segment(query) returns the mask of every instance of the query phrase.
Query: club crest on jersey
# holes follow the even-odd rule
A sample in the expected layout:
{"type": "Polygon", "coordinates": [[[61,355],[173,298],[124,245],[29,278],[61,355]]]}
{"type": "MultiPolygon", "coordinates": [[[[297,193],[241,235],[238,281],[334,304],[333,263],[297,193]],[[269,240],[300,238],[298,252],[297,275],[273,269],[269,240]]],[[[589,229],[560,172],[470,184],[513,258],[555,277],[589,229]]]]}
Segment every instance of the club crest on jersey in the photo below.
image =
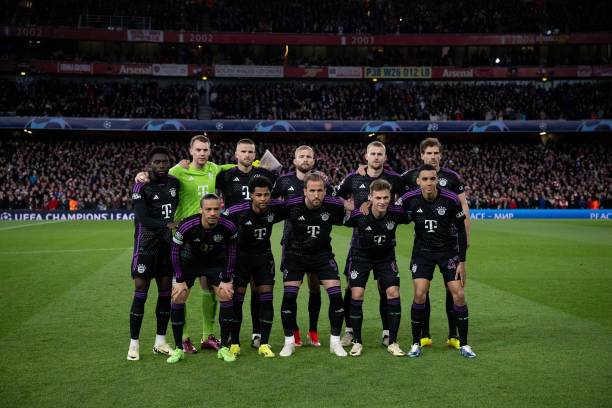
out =
{"type": "Polygon", "coordinates": [[[271,223],[272,222],[274,221],[274,214],[272,213],[267,216],[267,221],[271,223]]]}
{"type": "Polygon", "coordinates": [[[355,280],[358,276],[358,272],[356,270],[352,270],[350,274],[351,279],[355,280]]]}
{"type": "Polygon", "coordinates": [[[416,273],[417,269],[417,264],[413,264],[411,268],[412,273],[416,273]]]}
{"type": "Polygon", "coordinates": [[[171,197],[175,197],[176,195],[176,189],[174,188],[172,188],[169,190],[171,197]]]}
{"type": "Polygon", "coordinates": [[[326,212],[325,212],[321,214],[321,219],[324,221],[328,221],[330,217],[330,214],[326,212]]]}
{"type": "Polygon", "coordinates": [[[222,241],[223,240],[223,236],[219,234],[215,234],[213,237],[213,241],[217,243],[222,241]]]}
{"type": "Polygon", "coordinates": [[[447,179],[443,178],[440,178],[438,182],[440,186],[444,187],[446,186],[448,182],[447,179]]]}
{"type": "Polygon", "coordinates": [[[134,200],[142,198],[140,197],[142,196],[138,193],[133,193],[132,195],[132,199],[134,200]]]}
{"type": "Polygon", "coordinates": [[[443,216],[445,214],[446,210],[446,208],[442,206],[438,207],[437,206],[437,211],[439,215],[443,216]]]}
{"type": "Polygon", "coordinates": [[[386,223],[386,226],[388,230],[393,230],[393,229],[395,226],[395,222],[391,221],[390,221],[386,223]]]}
{"type": "Polygon", "coordinates": [[[137,272],[141,274],[143,274],[146,270],[146,266],[143,264],[138,264],[137,268],[137,272]]]}

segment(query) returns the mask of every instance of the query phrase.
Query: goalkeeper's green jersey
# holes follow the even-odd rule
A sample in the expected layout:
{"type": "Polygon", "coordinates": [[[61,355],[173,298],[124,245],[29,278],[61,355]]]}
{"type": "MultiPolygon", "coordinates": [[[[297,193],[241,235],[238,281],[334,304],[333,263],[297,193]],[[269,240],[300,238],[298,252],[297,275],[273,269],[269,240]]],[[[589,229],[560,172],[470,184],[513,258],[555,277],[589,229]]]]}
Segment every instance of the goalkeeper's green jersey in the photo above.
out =
{"type": "Polygon", "coordinates": [[[220,172],[228,170],[236,166],[235,164],[218,165],[208,161],[202,168],[198,170],[190,163],[189,169],[185,169],[179,165],[173,166],[168,173],[177,178],[180,182],[179,203],[174,216],[175,222],[179,222],[185,218],[200,212],[200,199],[205,195],[209,193],[214,193],[216,188],[215,183],[216,177],[220,172]]]}

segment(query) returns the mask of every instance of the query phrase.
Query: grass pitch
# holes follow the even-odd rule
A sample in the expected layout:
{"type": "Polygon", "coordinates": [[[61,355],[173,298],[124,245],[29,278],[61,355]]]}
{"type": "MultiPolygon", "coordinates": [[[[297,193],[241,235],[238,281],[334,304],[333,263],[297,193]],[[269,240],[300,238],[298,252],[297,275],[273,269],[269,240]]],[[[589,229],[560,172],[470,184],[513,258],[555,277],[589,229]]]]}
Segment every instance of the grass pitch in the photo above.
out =
{"type": "MultiPolygon", "coordinates": [[[[247,345],[250,334],[249,299],[245,303],[242,335],[243,353],[235,364],[223,363],[210,351],[187,356],[185,361],[173,366],[149,352],[154,338],[155,285],[149,293],[141,337],[141,362],[128,362],[125,358],[129,341],[128,313],[134,288],[129,274],[133,225],[125,222],[0,223],[0,305],[2,311],[0,337],[0,394],[3,407],[56,406],[211,406],[215,407],[260,406],[454,406],[602,407],[612,405],[612,223],[605,221],[475,221],[472,225],[472,244],[468,254],[467,298],[470,308],[470,342],[479,357],[470,361],[445,347],[446,323],[443,307],[442,279],[437,271],[432,286],[432,332],[435,344],[418,359],[392,358],[380,344],[379,299],[371,280],[364,305],[364,356],[341,359],[329,354],[327,304],[325,293],[320,321],[321,349],[302,347],[291,359],[262,359],[247,345]]],[[[409,269],[412,225],[399,230],[398,263],[401,270],[403,318],[398,339],[405,349],[409,348],[411,289],[409,269]]],[[[275,294],[275,322],[270,343],[278,353],[283,341],[279,312],[282,292],[279,278],[275,294]]],[[[333,235],[337,262],[343,267],[350,231],[339,227],[333,235]]],[[[200,326],[199,292],[193,291],[188,331],[197,339],[200,326]]],[[[302,287],[298,309],[300,327],[307,329],[307,288],[302,287]]],[[[281,228],[277,226],[273,242],[278,243],[281,228]]]]}

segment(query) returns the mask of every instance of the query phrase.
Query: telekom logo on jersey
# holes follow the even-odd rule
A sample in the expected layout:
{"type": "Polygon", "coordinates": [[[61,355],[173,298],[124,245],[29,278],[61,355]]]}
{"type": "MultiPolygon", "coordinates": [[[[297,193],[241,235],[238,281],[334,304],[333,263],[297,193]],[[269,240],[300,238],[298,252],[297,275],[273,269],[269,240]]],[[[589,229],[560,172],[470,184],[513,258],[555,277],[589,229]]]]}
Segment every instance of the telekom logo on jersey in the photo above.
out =
{"type": "Polygon", "coordinates": [[[163,214],[165,219],[170,219],[171,209],[172,204],[164,204],[161,206],[162,212],[163,214]]]}
{"type": "Polygon", "coordinates": [[[434,233],[437,228],[437,221],[435,220],[424,220],[425,226],[429,233],[434,233]]]}
{"type": "Polygon", "coordinates": [[[314,226],[308,225],[307,227],[307,231],[310,235],[311,237],[316,238],[320,232],[320,226],[314,226]]]}

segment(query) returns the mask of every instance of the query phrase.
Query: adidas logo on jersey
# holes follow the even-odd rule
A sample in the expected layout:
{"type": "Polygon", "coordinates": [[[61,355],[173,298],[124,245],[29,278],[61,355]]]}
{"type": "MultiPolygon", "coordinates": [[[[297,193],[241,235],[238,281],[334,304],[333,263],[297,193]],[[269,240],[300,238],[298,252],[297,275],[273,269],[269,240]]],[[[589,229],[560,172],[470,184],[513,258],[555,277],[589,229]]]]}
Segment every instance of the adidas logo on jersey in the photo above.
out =
{"type": "Polygon", "coordinates": [[[159,200],[159,196],[156,194],[153,198],[153,200],[159,200]]]}
{"type": "Polygon", "coordinates": [[[252,223],[249,219],[249,221],[245,222],[245,225],[252,225],[252,223]]]}
{"type": "Polygon", "coordinates": [[[288,188],[288,191],[295,191],[293,187],[294,186],[292,186],[288,188]]]}
{"type": "Polygon", "coordinates": [[[300,216],[298,219],[298,220],[302,221],[306,221],[305,220],[304,216],[300,216]]]}
{"type": "Polygon", "coordinates": [[[367,231],[372,231],[372,228],[369,226],[368,226],[364,229],[367,231]]]}
{"type": "Polygon", "coordinates": [[[358,187],[361,189],[365,189],[366,188],[365,184],[362,184],[358,187]]]}
{"type": "Polygon", "coordinates": [[[423,210],[420,208],[415,212],[419,213],[423,213],[423,210]]]}
{"type": "Polygon", "coordinates": [[[233,180],[233,181],[237,182],[235,181],[239,181],[241,180],[237,177],[236,176],[233,180]]]}

